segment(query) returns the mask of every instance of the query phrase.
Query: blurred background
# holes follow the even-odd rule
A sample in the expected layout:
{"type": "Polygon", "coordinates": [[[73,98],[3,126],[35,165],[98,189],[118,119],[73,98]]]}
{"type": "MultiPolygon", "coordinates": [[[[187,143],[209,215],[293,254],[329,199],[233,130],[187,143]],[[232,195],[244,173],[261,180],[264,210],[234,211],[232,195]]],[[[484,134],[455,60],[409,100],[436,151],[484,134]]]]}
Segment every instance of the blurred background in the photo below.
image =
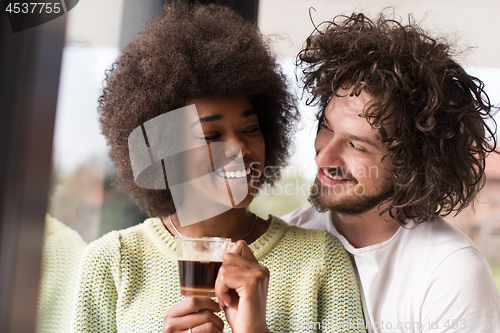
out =
{"type": "MultiPolygon", "coordinates": [[[[142,222],[145,218],[126,194],[111,186],[116,173],[107,157],[107,147],[99,131],[96,109],[105,71],[119,54],[121,48],[141,30],[145,21],[160,12],[161,0],[109,0],[105,1],[85,0],[69,13],[63,57],[55,127],[52,186],[49,213],[78,232],[87,243],[112,230],[125,228],[142,222]]],[[[257,23],[262,32],[269,38],[284,70],[290,78],[290,86],[300,99],[300,90],[296,84],[293,62],[308,35],[312,32],[313,26],[338,14],[349,14],[355,11],[374,16],[382,9],[406,20],[409,13],[435,36],[444,35],[458,46],[457,58],[469,72],[484,81],[490,97],[496,104],[500,104],[500,44],[495,42],[500,23],[495,16],[500,10],[500,3],[495,0],[481,0],[472,2],[464,0],[403,0],[360,0],[356,2],[340,0],[262,0],[250,2],[251,10],[257,9],[257,23]]],[[[283,171],[282,181],[273,188],[264,188],[251,206],[251,210],[264,217],[271,213],[278,216],[308,205],[307,198],[310,185],[316,173],[313,144],[315,133],[314,114],[316,110],[301,103],[302,127],[296,136],[295,150],[289,168],[283,171]]],[[[487,181],[477,205],[447,219],[474,240],[489,261],[500,286],[500,157],[492,155],[487,162],[487,181]]]]}

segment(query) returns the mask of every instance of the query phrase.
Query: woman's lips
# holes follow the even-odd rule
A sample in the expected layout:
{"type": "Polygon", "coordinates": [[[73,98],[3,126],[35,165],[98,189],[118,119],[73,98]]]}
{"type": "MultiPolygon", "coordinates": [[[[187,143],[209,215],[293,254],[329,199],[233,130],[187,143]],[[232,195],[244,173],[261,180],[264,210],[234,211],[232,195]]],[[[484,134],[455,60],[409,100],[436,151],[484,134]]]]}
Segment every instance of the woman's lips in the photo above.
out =
{"type": "Polygon", "coordinates": [[[232,179],[236,179],[245,178],[249,175],[251,174],[251,169],[252,168],[248,167],[247,168],[239,170],[218,170],[216,171],[218,176],[223,178],[232,179]]]}
{"type": "Polygon", "coordinates": [[[250,167],[245,168],[247,169],[237,170],[218,170],[213,174],[219,179],[230,185],[246,185],[252,183],[253,179],[257,177],[258,170],[255,170],[250,167]]]}
{"type": "Polygon", "coordinates": [[[258,177],[259,170],[253,167],[257,162],[253,162],[245,166],[230,166],[226,168],[222,168],[215,171],[215,174],[218,178],[230,183],[235,184],[250,183],[253,179],[258,177]]]}

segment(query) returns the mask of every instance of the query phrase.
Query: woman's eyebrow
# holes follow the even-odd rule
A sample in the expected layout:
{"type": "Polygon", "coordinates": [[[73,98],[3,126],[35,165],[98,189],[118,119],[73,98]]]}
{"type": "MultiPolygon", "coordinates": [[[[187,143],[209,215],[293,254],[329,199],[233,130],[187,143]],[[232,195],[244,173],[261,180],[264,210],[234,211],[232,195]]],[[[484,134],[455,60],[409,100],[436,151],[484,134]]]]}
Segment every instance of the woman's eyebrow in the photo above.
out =
{"type": "Polygon", "coordinates": [[[192,127],[197,124],[200,123],[216,121],[222,119],[222,115],[218,114],[214,114],[216,115],[205,116],[207,117],[202,117],[198,119],[194,122],[192,123],[190,127],[192,127]]]}
{"type": "Polygon", "coordinates": [[[245,118],[249,117],[253,115],[256,115],[257,114],[255,110],[251,109],[252,110],[247,110],[243,112],[242,113],[242,117],[245,118]]]}
{"type": "MultiPolygon", "coordinates": [[[[192,127],[197,124],[200,123],[211,122],[221,120],[223,116],[219,114],[216,114],[208,116],[199,118],[199,119],[192,123],[190,127],[192,127]]],[[[245,118],[252,116],[257,114],[255,110],[251,109],[252,110],[247,110],[243,112],[242,113],[242,117],[245,118]]]]}

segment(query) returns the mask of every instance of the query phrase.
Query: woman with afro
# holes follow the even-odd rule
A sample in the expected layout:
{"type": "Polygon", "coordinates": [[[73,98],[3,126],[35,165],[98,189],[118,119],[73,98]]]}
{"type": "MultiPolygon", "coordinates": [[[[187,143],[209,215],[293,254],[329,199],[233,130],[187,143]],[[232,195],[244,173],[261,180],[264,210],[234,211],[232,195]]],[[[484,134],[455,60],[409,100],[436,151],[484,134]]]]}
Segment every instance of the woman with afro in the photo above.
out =
{"type": "Polygon", "coordinates": [[[82,259],[72,325],[74,332],[233,332],[237,333],[276,332],[365,332],[356,278],[348,256],[339,241],[326,232],[291,227],[273,215],[265,220],[248,211],[247,207],[261,186],[275,183],[279,176],[278,170],[285,165],[298,116],[293,96],[287,91],[286,80],[257,28],[229,9],[215,5],[188,5],[174,3],[164,5],[162,16],[152,22],[137,38],[127,45],[108,73],[99,103],[99,118],[118,176],[117,183],[150,218],[138,225],[125,230],[111,232],[88,246],[82,259]],[[217,302],[209,298],[180,296],[174,235],[200,237],[224,237],[236,242],[225,256],[216,281],[217,302]],[[206,174],[196,173],[206,161],[196,160],[199,147],[210,149],[213,155],[222,154],[224,162],[210,160],[206,174]],[[163,158],[156,163],[160,182],[144,175],[150,156],[152,162],[157,155],[163,158]],[[217,215],[205,214],[213,206],[224,207],[217,215]],[[181,182],[193,184],[196,191],[178,188],[181,182]],[[205,199],[215,204],[198,209],[205,199]],[[209,180],[203,186],[195,181],[204,177],[209,180]],[[167,138],[168,142],[155,146],[159,138],[167,138]],[[223,198],[229,191],[231,200],[228,204],[223,198]],[[179,173],[174,180],[168,170],[179,173]],[[239,168],[232,167],[239,158],[239,168]],[[186,222],[197,215],[199,220],[186,222]],[[195,142],[189,148],[185,141],[195,142]]]}

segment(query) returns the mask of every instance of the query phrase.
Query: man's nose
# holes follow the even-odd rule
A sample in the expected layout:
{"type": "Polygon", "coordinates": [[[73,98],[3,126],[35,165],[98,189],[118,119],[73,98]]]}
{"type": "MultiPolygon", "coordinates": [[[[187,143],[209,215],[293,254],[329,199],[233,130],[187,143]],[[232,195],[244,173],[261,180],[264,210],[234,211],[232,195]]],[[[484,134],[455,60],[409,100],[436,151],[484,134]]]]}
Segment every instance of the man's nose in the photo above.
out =
{"type": "Polygon", "coordinates": [[[315,147],[316,151],[316,164],[320,167],[339,167],[343,166],[344,162],[342,155],[342,149],[339,142],[334,138],[332,138],[326,142],[318,142],[318,139],[316,139],[315,147]]]}

